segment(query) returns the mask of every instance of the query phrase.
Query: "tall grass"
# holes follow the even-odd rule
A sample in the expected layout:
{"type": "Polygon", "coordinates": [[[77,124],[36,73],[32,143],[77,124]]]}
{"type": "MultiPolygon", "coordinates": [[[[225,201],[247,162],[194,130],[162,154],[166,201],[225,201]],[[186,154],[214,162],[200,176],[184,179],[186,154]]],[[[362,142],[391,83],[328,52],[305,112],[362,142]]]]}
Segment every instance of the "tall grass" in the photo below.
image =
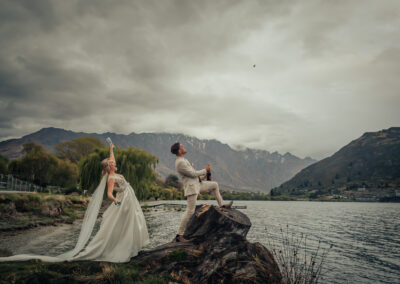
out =
{"type": "Polygon", "coordinates": [[[282,283],[287,284],[313,284],[318,283],[319,279],[321,278],[323,265],[333,244],[323,248],[319,238],[317,248],[310,248],[307,243],[307,235],[302,233],[296,234],[289,231],[289,226],[286,224],[286,229],[280,228],[280,237],[278,241],[274,241],[270,232],[266,229],[268,237],[267,240],[267,247],[273,255],[279,267],[282,277],[282,283]]]}

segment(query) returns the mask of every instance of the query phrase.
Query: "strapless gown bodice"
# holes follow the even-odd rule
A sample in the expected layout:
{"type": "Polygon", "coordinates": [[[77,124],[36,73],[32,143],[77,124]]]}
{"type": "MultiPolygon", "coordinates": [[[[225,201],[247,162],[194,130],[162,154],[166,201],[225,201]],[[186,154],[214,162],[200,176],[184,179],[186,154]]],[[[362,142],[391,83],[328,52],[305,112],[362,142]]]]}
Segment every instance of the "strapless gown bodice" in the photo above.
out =
{"type": "Polygon", "coordinates": [[[114,176],[109,176],[109,179],[114,179],[118,185],[119,186],[115,186],[114,184],[114,190],[117,192],[121,192],[125,191],[125,190],[130,184],[126,181],[124,177],[120,175],[112,175],[114,176]]]}

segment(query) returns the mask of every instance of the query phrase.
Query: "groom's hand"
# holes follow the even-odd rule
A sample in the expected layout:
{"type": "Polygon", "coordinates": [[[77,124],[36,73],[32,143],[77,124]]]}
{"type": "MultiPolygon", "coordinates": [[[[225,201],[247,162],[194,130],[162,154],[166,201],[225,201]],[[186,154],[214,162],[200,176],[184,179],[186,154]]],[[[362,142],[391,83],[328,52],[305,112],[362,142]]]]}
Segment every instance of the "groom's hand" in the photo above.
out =
{"type": "Polygon", "coordinates": [[[205,169],[207,170],[205,171],[210,171],[211,170],[211,166],[208,164],[207,164],[205,169]]]}

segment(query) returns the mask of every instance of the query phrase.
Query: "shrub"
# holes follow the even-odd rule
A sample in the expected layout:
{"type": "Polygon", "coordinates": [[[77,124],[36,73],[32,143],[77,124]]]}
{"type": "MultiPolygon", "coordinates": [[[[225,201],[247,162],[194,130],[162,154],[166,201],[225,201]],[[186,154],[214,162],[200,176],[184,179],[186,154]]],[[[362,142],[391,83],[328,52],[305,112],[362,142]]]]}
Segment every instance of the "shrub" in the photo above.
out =
{"type": "Polygon", "coordinates": [[[293,233],[289,233],[289,226],[287,225],[285,231],[281,226],[280,231],[281,237],[278,243],[271,241],[273,239],[271,235],[268,236],[267,242],[267,246],[278,265],[282,276],[282,283],[289,284],[308,284],[317,283],[321,275],[321,271],[326,258],[332,246],[331,244],[328,248],[321,249],[321,240],[319,240],[317,248],[313,251],[307,246],[307,236],[301,233],[302,234],[297,235],[293,233]]]}

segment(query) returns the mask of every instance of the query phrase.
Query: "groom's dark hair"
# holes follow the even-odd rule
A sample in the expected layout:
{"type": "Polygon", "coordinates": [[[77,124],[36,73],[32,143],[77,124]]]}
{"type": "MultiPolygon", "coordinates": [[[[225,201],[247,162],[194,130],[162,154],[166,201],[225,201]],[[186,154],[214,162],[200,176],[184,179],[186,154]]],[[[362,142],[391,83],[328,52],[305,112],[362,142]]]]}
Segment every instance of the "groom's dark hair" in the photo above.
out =
{"type": "Polygon", "coordinates": [[[176,154],[174,155],[178,155],[178,152],[180,147],[180,143],[178,142],[174,143],[171,147],[171,153],[176,154]]]}

